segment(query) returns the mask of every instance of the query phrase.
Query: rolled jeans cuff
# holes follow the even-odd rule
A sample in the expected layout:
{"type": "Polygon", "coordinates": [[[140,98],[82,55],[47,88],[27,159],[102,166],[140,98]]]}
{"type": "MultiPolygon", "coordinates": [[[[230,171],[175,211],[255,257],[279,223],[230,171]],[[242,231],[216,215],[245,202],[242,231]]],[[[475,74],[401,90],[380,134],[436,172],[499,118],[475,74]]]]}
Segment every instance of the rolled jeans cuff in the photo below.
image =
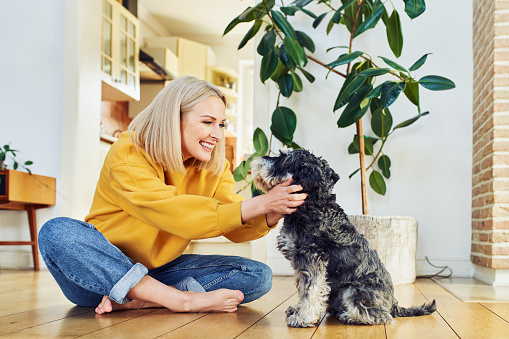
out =
{"type": "Polygon", "coordinates": [[[148,270],[143,264],[137,263],[114,285],[109,294],[109,298],[119,304],[123,304],[132,301],[132,300],[126,297],[127,293],[135,286],[139,283],[144,276],[148,274],[148,270]]]}

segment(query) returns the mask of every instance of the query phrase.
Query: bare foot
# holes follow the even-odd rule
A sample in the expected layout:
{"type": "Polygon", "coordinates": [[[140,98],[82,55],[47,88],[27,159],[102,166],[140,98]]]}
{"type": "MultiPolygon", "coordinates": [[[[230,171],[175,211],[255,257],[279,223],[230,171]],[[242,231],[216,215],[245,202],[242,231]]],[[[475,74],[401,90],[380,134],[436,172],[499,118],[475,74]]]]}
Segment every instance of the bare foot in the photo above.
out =
{"type": "Polygon", "coordinates": [[[184,309],[183,312],[234,312],[237,310],[237,306],[244,298],[243,292],[236,290],[220,289],[214,291],[202,293],[187,292],[189,299],[187,305],[184,305],[184,309]]]}
{"type": "Polygon", "coordinates": [[[151,308],[156,307],[164,307],[160,305],[155,303],[138,300],[134,300],[130,302],[122,304],[119,304],[110,299],[108,296],[103,296],[101,303],[96,307],[95,311],[97,314],[101,314],[108,313],[114,311],[133,309],[151,308]]]}

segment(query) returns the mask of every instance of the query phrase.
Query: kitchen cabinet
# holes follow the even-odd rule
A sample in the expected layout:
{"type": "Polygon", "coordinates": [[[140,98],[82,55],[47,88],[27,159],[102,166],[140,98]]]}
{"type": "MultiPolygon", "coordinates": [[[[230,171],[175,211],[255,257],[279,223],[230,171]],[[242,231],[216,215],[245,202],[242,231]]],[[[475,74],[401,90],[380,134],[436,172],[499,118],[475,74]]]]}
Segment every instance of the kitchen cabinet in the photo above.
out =
{"type": "Polygon", "coordinates": [[[177,76],[188,75],[192,75],[204,80],[207,80],[207,66],[216,64],[217,59],[215,54],[210,47],[204,44],[183,38],[179,37],[147,37],[144,41],[146,46],[150,48],[159,47],[167,48],[178,57],[178,69],[177,76]]]}
{"type": "Polygon", "coordinates": [[[102,79],[102,100],[123,101],[139,100],[140,95],[139,58],[139,20],[118,2],[113,0],[103,0],[102,27],[101,61],[102,79]]]}

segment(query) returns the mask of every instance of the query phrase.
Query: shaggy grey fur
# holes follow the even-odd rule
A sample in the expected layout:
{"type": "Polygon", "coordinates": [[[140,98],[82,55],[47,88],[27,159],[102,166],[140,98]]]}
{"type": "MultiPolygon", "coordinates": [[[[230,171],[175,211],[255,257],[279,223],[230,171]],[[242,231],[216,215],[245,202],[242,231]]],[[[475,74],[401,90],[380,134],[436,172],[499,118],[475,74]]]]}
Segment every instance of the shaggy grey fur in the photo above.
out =
{"type": "Polygon", "coordinates": [[[355,228],[337,202],[332,190],[339,177],[329,166],[326,161],[305,150],[282,151],[278,157],[263,157],[255,159],[251,166],[255,185],[265,192],[293,176],[293,184],[300,184],[308,195],[304,204],[298,207],[295,212],[285,217],[278,241],[277,247],[291,263],[296,275],[296,283],[299,295],[299,303],[295,306],[290,306],[286,311],[288,327],[309,327],[317,325],[326,310],[346,324],[381,324],[392,323],[394,317],[405,317],[432,314],[436,309],[435,301],[411,308],[400,307],[394,296],[394,289],[390,275],[382,263],[376,251],[370,248],[367,240],[355,228]]]}

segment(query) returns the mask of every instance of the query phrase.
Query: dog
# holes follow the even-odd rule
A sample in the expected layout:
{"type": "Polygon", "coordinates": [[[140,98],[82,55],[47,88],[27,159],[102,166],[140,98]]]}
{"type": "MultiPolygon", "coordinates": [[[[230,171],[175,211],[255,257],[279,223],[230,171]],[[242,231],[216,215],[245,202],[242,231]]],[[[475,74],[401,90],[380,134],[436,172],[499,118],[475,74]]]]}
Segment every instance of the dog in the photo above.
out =
{"type": "Polygon", "coordinates": [[[255,186],[264,192],[293,177],[293,184],[299,184],[308,195],[303,205],[299,206],[295,212],[285,216],[282,228],[277,238],[277,247],[291,264],[295,271],[299,302],[296,306],[291,306],[286,310],[287,324],[291,327],[309,327],[316,326],[326,311],[346,324],[370,325],[394,323],[394,318],[401,317],[428,315],[436,311],[436,301],[408,308],[400,307],[394,295],[394,289],[391,277],[381,261],[376,251],[371,248],[367,240],[354,227],[343,210],[337,203],[333,188],[339,177],[326,161],[306,150],[301,149],[293,150],[289,149],[280,151],[280,155],[275,157],[265,156],[254,159],[251,164],[252,174],[255,186]]]}

